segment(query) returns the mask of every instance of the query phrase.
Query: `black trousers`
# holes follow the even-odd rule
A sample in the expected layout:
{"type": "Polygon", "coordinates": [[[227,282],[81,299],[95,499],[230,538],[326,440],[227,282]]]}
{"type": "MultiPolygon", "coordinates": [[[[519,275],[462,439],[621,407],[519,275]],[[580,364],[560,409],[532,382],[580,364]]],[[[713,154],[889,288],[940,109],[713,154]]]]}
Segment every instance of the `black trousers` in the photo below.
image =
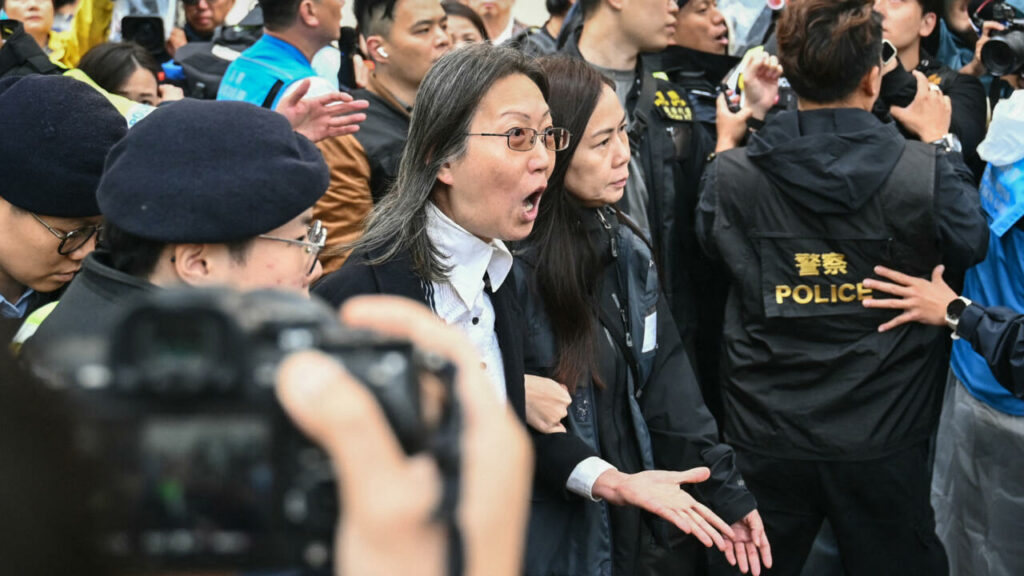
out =
{"type": "Polygon", "coordinates": [[[935,532],[934,514],[930,502],[930,479],[927,441],[880,459],[862,461],[802,461],[768,457],[736,448],[737,463],[748,487],[755,497],[772,547],[774,566],[767,574],[774,576],[798,576],[824,518],[828,518],[835,533],[844,568],[848,576],[946,576],[949,572],[945,551],[935,532]]]}

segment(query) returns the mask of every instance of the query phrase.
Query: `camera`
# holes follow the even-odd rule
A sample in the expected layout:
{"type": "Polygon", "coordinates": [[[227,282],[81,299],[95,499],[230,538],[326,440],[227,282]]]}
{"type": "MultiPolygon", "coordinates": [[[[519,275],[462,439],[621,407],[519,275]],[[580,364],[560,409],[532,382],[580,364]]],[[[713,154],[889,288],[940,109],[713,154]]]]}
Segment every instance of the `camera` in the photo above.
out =
{"type": "Polygon", "coordinates": [[[67,396],[74,414],[76,451],[105,476],[88,503],[97,527],[97,545],[115,572],[137,574],[152,572],[285,569],[305,574],[327,574],[331,571],[334,528],[339,513],[335,480],[328,457],[297,430],[277,403],[274,385],[278,363],[295,350],[319,349],[337,360],[374,394],[404,450],[409,454],[430,453],[436,460],[446,488],[436,518],[453,518],[458,481],[460,415],[453,391],[454,369],[448,362],[415,349],[410,343],[343,327],[326,303],[270,290],[245,293],[190,288],[159,290],[130,306],[108,340],[69,338],[50,347],[32,363],[38,377],[67,396]],[[430,396],[440,401],[422,404],[421,376],[423,382],[437,387],[430,396]]]}
{"type": "Polygon", "coordinates": [[[163,19],[158,16],[149,16],[133,15],[123,17],[121,21],[121,33],[124,41],[133,42],[141,46],[161,62],[161,56],[165,54],[165,40],[163,19]]]}
{"type": "Polygon", "coordinates": [[[997,21],[1006,26],[1005,30],[992,32],[991,37],[982,48],[981,55],[982,62],[988,71],[995,76],[1001,76],[1016,73],[1024,69],[1024,15],[1018,11],[1011,5],[1004,1],[998,1],[986,4],[974,16],[975,24],[980,30],[984,21],[997,21]]]}

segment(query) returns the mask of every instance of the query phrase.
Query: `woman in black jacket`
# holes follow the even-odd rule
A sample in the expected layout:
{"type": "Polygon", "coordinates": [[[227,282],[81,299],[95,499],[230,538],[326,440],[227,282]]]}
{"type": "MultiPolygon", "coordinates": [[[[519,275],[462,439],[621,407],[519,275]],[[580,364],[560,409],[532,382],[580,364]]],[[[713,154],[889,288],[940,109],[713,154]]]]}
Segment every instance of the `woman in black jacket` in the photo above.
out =
{"type": "MultiPolygon", "coordinates": [[[[527,568],[528,574],[597,574],[694,573],[700,545],[636,506],[622,506],[623,483],[643,482],[678,491],[680,482],[664,471],[707,466],[711,479],[693,486],[695,494],[731,525],[724,547],[730,562],[759,573],[761,561],[770,566],[770,551],[753,498],[744,487],[729,447],[719,443],[716,425],[703,402],[697,382],[664,299],[647,240],[628,219],[612,206],[622,195],[628,174],[629,150],[626,119],[611,82],[583,62],[557,57],[540,60],[548,78],[552,121],[575,135],[567,149],[559,152],[534,230],[517,255],[516,282],[528,326],[525,354],[528,372],[549,377],[568,386],[573,397],[566,428],[592,448],[599,457],[579,466],[568,483],[571,491],[590,484],[582,493],[618,506],[536,490],[528,539],[527,568]]],[[[707,522],[692,511],[683,516],[700,529],[707,522]]]]}

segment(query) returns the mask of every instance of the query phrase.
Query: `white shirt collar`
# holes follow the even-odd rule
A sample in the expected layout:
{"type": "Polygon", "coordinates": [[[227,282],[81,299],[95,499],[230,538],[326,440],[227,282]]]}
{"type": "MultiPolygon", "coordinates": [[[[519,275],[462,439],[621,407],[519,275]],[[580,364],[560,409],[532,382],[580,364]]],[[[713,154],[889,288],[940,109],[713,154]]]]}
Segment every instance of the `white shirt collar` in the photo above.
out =
{"type": "Polygon", "coordinates": [[[450,268],[448,281],[466,306],[471,309],[484,289],[484,272],[488,274],[492,290],[497,291],[508,275],[512,267],[513,257],[511,253],[502,241],[495,239],[487,244],[464,229],[449,218],[430,201],[427,206],[427,233],[432,243],[442,253],[442,263],[450,268]]]}

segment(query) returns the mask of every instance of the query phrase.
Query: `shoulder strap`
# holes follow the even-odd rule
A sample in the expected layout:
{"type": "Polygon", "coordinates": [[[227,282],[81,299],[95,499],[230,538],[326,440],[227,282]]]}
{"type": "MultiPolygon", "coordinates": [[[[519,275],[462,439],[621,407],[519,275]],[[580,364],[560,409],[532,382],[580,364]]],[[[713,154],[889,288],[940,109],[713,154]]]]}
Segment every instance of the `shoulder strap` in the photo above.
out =
{"type": "Polygon", "coordinates": [[[641,75],[639,98],[633,108],[632,117],[632,122],[628,131],[628,135],[632,151],[638,150],[640,139],[645,132],[649,123],[650,106],[654,101],[657,84],[656,78],[641,67],[642,72],[641,75]]]}
{"type": "Polygon", "coordinates": [[[284,82],[278,78],[275,82],[268,93],[266,97],[261,105],[263,108],[272,109],[272,106],[279,93],[284,85],[284,82]]]}

